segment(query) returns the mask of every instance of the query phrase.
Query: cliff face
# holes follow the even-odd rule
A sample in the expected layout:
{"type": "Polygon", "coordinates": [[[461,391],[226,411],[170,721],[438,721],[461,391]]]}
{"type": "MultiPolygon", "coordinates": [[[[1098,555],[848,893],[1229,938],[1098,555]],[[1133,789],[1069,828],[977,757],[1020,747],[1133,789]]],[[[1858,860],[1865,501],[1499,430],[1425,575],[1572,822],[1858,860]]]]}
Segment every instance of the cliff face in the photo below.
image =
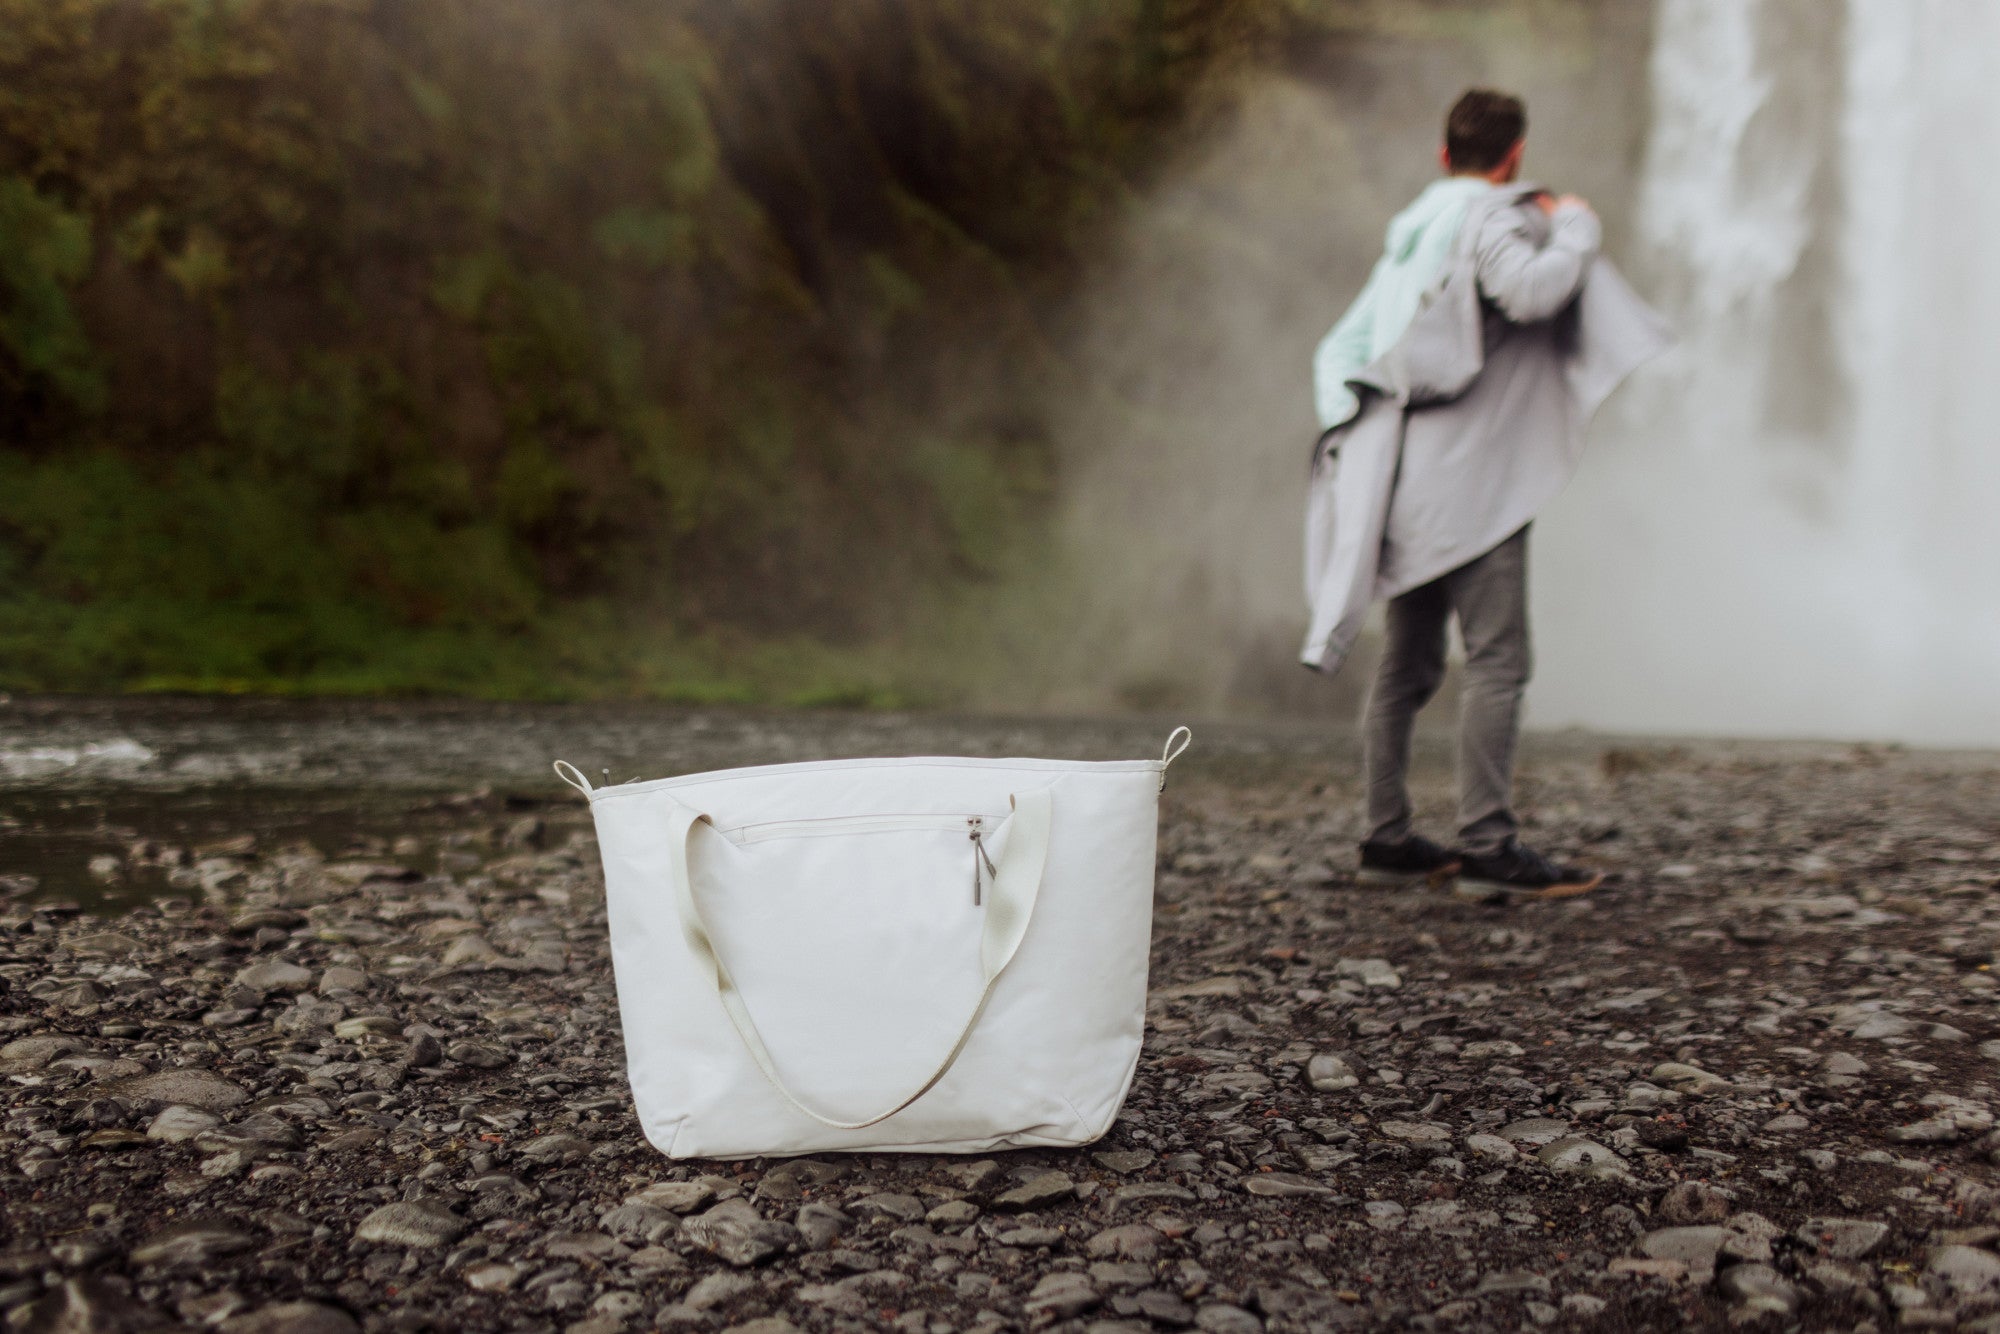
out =
{"type": "Polygon", "coordinates": [[[908,608],[1000,574],[1062,486],[1042,405],[1078,373],[1061,318],[1078,272],[1174,138],[1226,108],[1232,78],[1369,23],[1370,6],[1286,0],[841,0],[681,0],[653,5],[529,0],[0,0],[0,684],[18,688],[204,687],[785,694],[814,689],[822,644],[850,657],[896,636],[908,608]],[[784,669],[756,667],[762,645],[787,646],[784,669]]]}

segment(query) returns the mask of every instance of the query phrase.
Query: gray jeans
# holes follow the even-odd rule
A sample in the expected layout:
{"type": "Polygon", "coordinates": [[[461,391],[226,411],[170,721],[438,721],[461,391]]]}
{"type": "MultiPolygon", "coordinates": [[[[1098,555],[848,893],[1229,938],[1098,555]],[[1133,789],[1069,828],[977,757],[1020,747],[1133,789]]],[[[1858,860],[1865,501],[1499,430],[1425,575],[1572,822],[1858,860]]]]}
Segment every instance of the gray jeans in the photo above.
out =
{"type": "Polygon", "coordinates": [[[1367,703],[1363,734],[1370,839],[1396,843],[1412,833],[1412,810],[1407,783],[1416,715],[1435,695],[1446,675],[1447,621],[1456,612],[1467,655],[1460,709],[1458,756],[1458,848],[1477,855],[1494,854],[1516,835],[1518,825],[1510,804],[1521,703],[1532,665],[1527,605],[1527,527],[1484,555],[1388,603],[1386,646],[1367,703]]]}

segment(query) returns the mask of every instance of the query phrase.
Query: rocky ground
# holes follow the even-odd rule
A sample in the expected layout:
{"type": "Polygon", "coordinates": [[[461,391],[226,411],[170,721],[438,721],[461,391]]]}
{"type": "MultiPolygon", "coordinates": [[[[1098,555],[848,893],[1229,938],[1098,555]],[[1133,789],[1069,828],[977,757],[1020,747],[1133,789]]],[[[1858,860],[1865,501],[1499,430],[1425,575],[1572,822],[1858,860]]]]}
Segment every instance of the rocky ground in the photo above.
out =
{"type": "Polygon", "coordinates": [[[1535,762],[1522,781],[1532,840],[1598,862],[1613,878],[1595,897],[1507,910],[1352,885],[1353,789],[1278,763],[1178,767],[1165,800],[1148,1039],[1131,1100],[1105,1142],[1080,1151],[675,1164],[640,1139],[625,1089],[596,855],[581,804],[535,795],[414,802],[404,837],[315,844],[253,829],[198,847],[140,828],[93,867],[106,882],[155,877],[166,896],[95,917],[16,877],[0,924],[0,1307],[15,1330],[81,1331],[214,1326],[226,1331],[741,1329],[745,1332],[1198,1329],[1214,1334],[1365,1329],[2000,1328],[2000,1187],[1996,1187],[2000,784],[1984,759],[1747,748],[1615,750],[1535,762]]]}

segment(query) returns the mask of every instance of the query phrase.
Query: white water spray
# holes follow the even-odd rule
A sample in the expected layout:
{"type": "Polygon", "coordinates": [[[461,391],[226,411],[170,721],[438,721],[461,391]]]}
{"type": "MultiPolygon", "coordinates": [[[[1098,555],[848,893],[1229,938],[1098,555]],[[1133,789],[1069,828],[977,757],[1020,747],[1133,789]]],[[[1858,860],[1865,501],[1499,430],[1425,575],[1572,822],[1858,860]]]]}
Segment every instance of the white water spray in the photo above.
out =
{"type": "Polygon", "coordinates": [[[1671,365],[1639,382],[1608,410],[1584,474],[1538,528],[1537,614],[1546,649],[1533,701],[1538,721],[1649,731],[1889,738],[1936,744],[2000,744],[2000,249],[2000,4],[1977,0],[1661,0],[1653,64],[1654,122],[1636,214],[1642,256],[1686,340],[1671,365]]]}

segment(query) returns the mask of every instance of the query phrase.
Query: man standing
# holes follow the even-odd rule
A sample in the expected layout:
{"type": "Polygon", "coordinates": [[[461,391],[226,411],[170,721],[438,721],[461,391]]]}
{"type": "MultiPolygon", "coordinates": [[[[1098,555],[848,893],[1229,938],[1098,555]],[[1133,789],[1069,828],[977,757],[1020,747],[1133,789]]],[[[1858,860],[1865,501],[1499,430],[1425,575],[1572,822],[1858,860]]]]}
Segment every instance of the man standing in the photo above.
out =
{"type": "Polygon", "coordinates": [[[1521,843],[1510,797],[1522,699],[1531,668],[1527,597],[1528,530],[1534,515],[1565,486],[1579,459],[1587,418],[1625,375],[1668,344],[1663,324],[1598,256],[1601,226],[1586,202],[1519,183],[1527,119],[1519,98],[1473,89],[1450,109],[1441,156],[1446,174],[1390,223],[1385,251],[1362,294],[1321,343],[1314,360],[1316,404],[1324,431],[1315,455],[1307,537],[1307,583],[1314,616],[1303,659],[1312,667],[1334,671],[1352,646],[1371,601],[1388,599],[1385,651],[1368,699],[1364,737],[1369,834],[1360,851],[1360,880],[1371,885],[1454,878],[1455,894],[1478,902],[1566,896],[1596,888],[1601,876],[1558,864],[1521,843]],[[1457,847],[1449,849],[1415,832],[1407,783],[1415,718],[1445,678],[1447,622],[1456,615],[1466,653],[1459,734],[1457,847]]]}

